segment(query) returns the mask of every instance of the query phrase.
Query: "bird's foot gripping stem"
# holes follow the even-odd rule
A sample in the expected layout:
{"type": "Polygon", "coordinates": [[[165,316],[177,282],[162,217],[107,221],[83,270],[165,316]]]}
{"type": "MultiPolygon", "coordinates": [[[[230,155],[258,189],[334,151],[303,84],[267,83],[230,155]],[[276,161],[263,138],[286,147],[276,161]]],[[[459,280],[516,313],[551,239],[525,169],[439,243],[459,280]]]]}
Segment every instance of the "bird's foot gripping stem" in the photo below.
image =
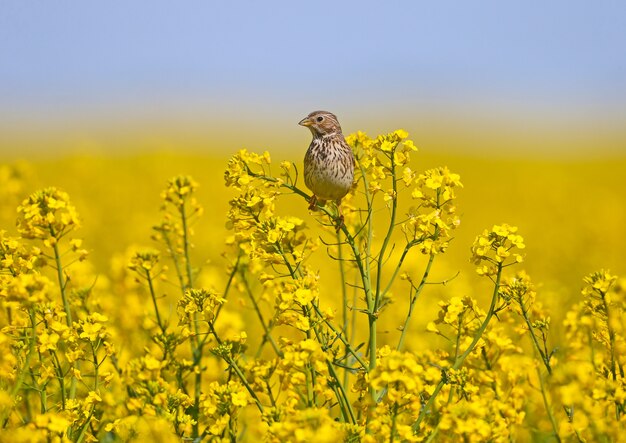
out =
{"type": "Polygon", "coordinates": [[[340,203],[341,205],[341,199],[339,199],[334,203],[336,203],[337,213],[337,219],[336,217],[337,224],[335,228],[336,228],[336,232],[339,232],[344,225],[344,216],[341,210],[340,203]]]}
{"type": "Polygon", "coordinates": [[[309,200],[309,205],[308,209],[313,211],[317,210],[318,206],[323,206],[326,204],[326,200],[318,199],[316,195],[312,195],[310,199],[309,200]]]}
{"type": "Polygon", "coordinates": [[[339,232],[344,225],[344,217],[340,212],[336,220],[337,222],[336,226],[335,227],[336,232],[339,232]]]}

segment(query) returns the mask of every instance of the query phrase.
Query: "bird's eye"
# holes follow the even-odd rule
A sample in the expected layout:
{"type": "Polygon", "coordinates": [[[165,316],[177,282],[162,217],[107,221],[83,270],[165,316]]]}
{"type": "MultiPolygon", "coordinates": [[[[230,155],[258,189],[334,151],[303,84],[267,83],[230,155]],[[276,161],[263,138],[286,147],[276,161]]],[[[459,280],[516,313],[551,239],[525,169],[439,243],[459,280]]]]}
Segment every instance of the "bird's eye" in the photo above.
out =
{"type": "Polygon", "coordinates": [[[322,122],[324,119],[324,117],[322,116],[320,116],[316,118],[317,122],[322,122]]]}

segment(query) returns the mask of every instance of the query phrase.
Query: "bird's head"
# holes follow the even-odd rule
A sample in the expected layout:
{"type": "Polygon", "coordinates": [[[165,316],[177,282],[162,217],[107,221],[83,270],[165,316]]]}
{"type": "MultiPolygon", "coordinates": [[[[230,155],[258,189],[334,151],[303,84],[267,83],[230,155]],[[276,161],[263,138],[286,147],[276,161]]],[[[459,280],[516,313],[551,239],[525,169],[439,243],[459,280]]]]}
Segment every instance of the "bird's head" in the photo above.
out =
{"type": "Polygon", "coordinates": [[[299,124],[309,128],[312,133],[314,138],[335,134],[341,134],[341,127],[335,115],[326,111],[313,111],[306,117],[299,122],[299,124]]]}

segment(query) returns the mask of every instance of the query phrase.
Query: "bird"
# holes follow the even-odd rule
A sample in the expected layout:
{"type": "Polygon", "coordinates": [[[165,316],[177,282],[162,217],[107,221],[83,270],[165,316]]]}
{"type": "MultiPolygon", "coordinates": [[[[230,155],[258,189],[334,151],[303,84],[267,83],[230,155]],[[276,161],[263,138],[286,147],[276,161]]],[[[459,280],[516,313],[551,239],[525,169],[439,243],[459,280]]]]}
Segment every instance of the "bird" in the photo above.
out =
{"type": "Polygon", "coordinates": [[[314,210],[317,204],[324,205],[327,200],[331,200],[336,203],[339,211],[339,229],[343,223],[343,216],[339,208],[342,199],[351,189],[354,179],[355,161],[353,152],[345,139],[337,117],[333,113],[326,111],[313,111],[298,124],[307,127],[311,132],[313,137],[304,159],[304,180],[306,185],[313,193],[309,201],[309,209],[314,210]]]}

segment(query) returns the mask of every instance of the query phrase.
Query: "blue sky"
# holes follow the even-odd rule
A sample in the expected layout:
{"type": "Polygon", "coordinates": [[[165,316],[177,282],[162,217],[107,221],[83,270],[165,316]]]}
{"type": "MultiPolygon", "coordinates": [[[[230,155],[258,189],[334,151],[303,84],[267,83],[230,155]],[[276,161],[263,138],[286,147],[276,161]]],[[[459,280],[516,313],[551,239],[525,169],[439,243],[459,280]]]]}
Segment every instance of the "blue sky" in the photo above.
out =
{"type": "Polygon", "coordinates": [[[159,107],[181,108],[192,102],[199,106],[246,106],[287,110],[334,106],[362,108],[376,104],[411,106],[434,102],[442,106],[462,106],[468,103],[492,103],[501,107],[567,110],[583,108],[626,114],[626,3],[618,1],[357,1],[179,1],[145,0],[104,2],[4,0],[0,10],[0,98],[0,112],[44,117],[58,113],[137,109],[146,103],[159,107]]]}

